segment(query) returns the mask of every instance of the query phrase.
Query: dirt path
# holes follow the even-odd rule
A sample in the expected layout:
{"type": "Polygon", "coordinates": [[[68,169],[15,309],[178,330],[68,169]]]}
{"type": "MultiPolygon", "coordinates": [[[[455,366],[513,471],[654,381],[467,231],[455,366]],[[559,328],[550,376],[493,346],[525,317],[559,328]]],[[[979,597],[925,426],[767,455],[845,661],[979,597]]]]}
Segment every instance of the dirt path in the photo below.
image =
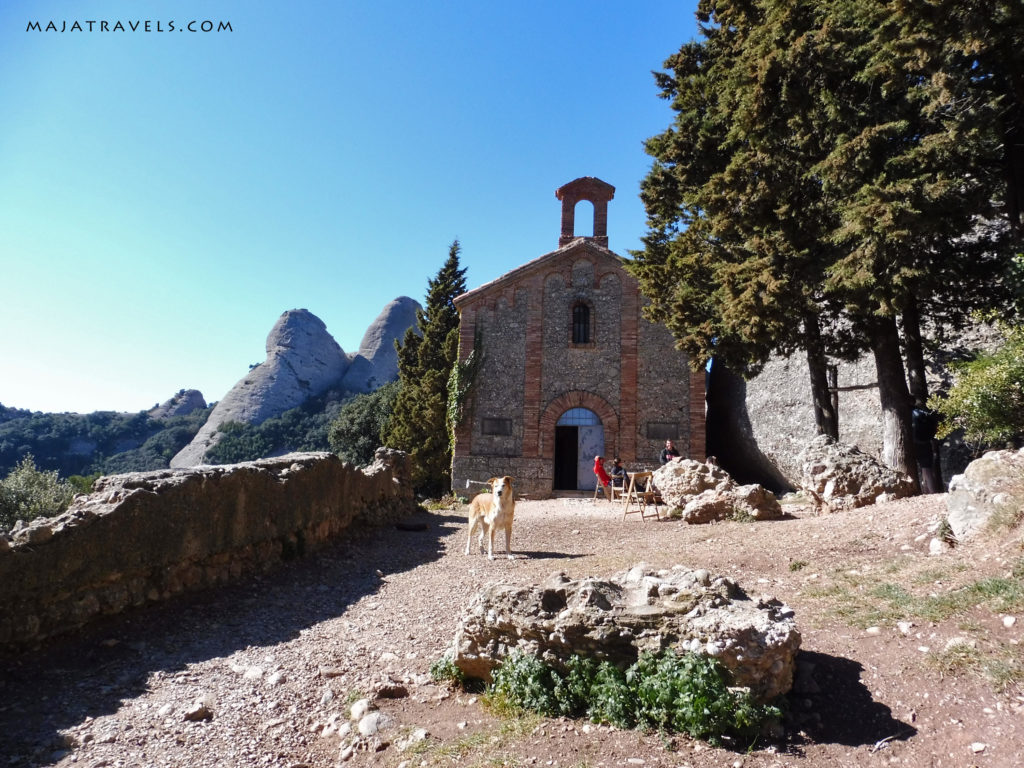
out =
{"type": "Polygon", "coordinates": [[[388,721],[383,740],[397,742],[422,727],[429,737],[403,752],[396,743],[378,752],[357,752],[346,765],[492,765],[757,767],[894,765],[929,766],[1019,766],[1024,751],[1021,626],[1012,610],[1024,604],[1024,564],[1019,543],[992,549],[978,546],[929,557],[929,539],[944,510],[944,497],[935,495],[819,518],[798,507],[787,521],[701,525],[622,519],[617,504],[576,500],[519,503],[511,561],[464,555],[464,517],[450,510],[418,515],[425,531],[376,530],[253,582],[210,594],[185,598],[118,618],[37,653],[0,661],[0,768],[44,765],[322,768],[339,764],[339,739],[320,735],[327,724],[346,722],[350,702],[388,682],[401,697],[378,702],[388,721]],[[576,721],[495,718],[470,694],[452,694],[430,682],[428,669],[450,643],[461,609],[482,586],[495,581],[536,582],[559,570],[572,576],[607,575],[642,561],[659,568],[680,564],[732,575],[750,594],[773,594],[794,608],[803,637],[798,686],[790,698],[785,741],[742,755],[684,739],[617,731],[576,721]],[[943,596],[967,594],[984,579],[1008,589],[942,616],[935,607],[943,596]],[[202,697],[213,718],[191,722],[184,715],[202,697]]]}

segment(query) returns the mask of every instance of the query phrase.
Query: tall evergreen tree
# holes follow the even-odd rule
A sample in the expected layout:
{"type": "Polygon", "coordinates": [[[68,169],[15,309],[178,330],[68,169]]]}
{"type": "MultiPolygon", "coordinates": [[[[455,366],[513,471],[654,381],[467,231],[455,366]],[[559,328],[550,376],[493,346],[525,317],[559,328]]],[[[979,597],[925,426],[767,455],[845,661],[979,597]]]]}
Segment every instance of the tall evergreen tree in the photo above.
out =
{"type": "Polygon", "coordinates": [[[922,321],[961,321],[971,310],[1006,298],[999,272],[1007,267],[1009,254],[984,225],[1000,215],[991,167],[997,142],[973,109],[945,108],[935,99],[936,67],[947,59],[910,56],[891,19],[896,5],[906,14],[927,13],[930,1],[895,3],[866,0],[701,0],[698,11],[703,40],[687,44],[665,64],[673,73],[655,76],[677,114],[673,127],[647,143],[656,161],[642,188],[651,228],[634,268],[655,313],[666,316],[682,347],[699,363],[713,355],[750,374],[771,354],[807,351],[820,429],[829,432],[823,359],[870,349],[875,357],[884,422],[884,457],[892,466],[914,473],[909,396],[897,320],[901,320],[915,388],[924,382],[919,330],[922,321]]]}
{"type": "Polygon", "coordinates": [[[411,457],[413,468],[413,483],[417,492],[428,495],[439,495],[451,490],[451,449],[446,425],[448,380],[457,358],[459,317],[453,299],[466,291],[465,270],[459,267],[460,244],[456,239],[450,247],[447,260],[434,278],[429,280],[425,308],[417,311],[415,327],[408,330],[402,342],[397,343],[400,387],[385,436],[385,445],[407,452],[411,457]]]}

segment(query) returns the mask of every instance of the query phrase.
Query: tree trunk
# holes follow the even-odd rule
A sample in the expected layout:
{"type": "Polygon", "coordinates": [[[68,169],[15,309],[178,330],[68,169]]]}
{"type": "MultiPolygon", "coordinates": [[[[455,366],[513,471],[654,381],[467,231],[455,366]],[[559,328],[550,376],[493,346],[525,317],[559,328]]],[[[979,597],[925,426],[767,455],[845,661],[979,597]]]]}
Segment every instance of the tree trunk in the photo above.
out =
{"type": "Polygon", "coordinates": [[[911,428],[911,404],[909,392],[907,388],[896,323],[894,318],[881,318],[875,326],[872,341],[872,349],[874,353],[883,423],[883,449],[882,460],[887,466],[909,475],[917,485],[918,474],[911,428]]]}
{"type": "Polygon", "coordinates": [[[927,409],[928,392],[918,305],[915,298],[911,297],[902,315],[904,344],[909,390],[913,408],[912,429],[922,488],[925,493],[939,493],[943,487],[939,446],[938,441],[934,440],[934,429],[929,429],[937,417],[927,409]],[[929,434],[918,434],[925,431],[929,434]]]}
{"type": "Polygon", "coordinates": [[[809,313],[804,317],[804,327],[807,358],[815,420],[818,434],[825,434],[838,441],[838,419],[829,388],[827,372],[828,366],[817,316],[809,313]]]}
{"type": "Polygon", "coordinates": [[[927,404],[928,394],[920,324],[920,317],[916,300],[911,296],[902,314],[902,320],[908,384],[913,407],[926,408],[927,404]]]}

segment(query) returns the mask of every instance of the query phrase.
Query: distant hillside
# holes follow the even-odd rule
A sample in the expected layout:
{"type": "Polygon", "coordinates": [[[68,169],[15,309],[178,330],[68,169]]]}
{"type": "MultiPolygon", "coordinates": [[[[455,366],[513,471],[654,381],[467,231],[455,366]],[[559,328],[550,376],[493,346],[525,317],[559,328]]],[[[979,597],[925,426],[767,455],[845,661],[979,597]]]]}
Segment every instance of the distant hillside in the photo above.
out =
{"type": "Polygon", "coordinates": [[[21,459],[31,453],[39,469],[56,470],[64,477],[97,473],[108,474],[166,468],[171,458],[193,439],[212,411],[212,406],[195,409],[186,414],[155,418],[150,410],[132,414],[103,411],[86,414],[33,412],[0,406],[0,477],[5,477],[21,459]]]}

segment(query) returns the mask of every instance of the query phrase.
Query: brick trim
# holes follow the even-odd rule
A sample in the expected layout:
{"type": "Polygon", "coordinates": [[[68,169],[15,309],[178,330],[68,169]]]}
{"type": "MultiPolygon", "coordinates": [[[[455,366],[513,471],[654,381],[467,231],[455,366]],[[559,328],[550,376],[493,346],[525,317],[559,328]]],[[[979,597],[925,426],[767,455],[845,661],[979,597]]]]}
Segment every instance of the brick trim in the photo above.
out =
{"type": "Polygon", "coordinates": [[[689,384],[689,414],[688,457],[702,462],[706,457],[706,396],[705,392],[706,372],[702,369],[697,371],[691,370],[689,384]]]}

